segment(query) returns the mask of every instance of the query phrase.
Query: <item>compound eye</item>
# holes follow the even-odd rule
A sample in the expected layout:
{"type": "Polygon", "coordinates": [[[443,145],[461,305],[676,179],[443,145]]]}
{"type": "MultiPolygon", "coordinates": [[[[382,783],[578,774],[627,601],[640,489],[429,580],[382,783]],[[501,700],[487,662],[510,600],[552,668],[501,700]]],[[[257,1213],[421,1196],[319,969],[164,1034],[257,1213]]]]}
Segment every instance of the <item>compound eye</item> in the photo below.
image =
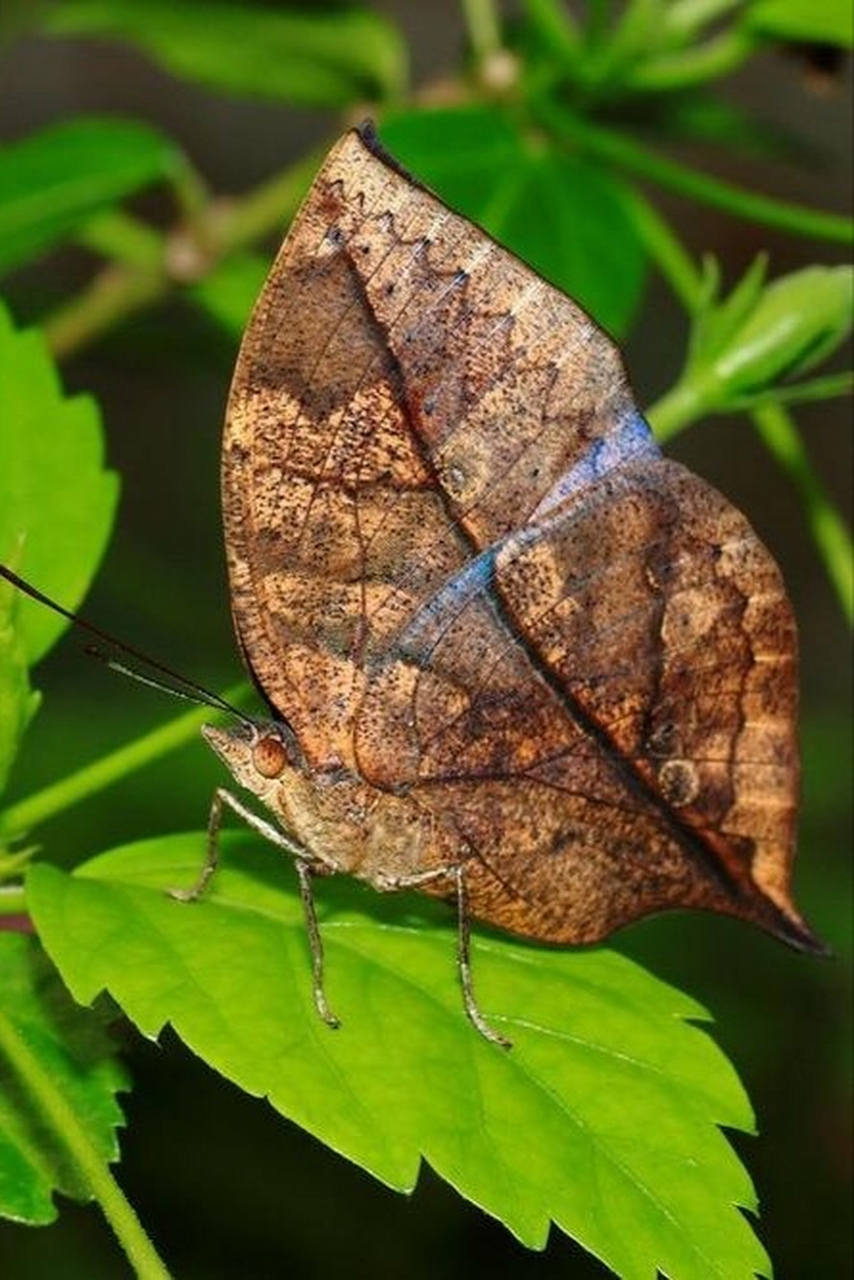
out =
{"type": "Polygon", "coordinates": [[[273,735],[265,735],[256,742],[252,749],[252,761],[257,772],[264,778],[273,779],[280,776],[289,762],[287,751],[279,738],[273,735]]]}

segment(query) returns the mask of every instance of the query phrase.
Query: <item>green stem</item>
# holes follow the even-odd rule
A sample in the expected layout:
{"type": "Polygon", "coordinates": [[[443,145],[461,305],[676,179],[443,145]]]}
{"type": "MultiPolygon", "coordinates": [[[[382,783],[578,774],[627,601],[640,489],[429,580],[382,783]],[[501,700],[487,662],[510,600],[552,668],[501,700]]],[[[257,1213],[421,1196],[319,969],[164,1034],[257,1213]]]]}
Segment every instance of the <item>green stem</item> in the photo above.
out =
{"type": "Polygon", "coordinates": [[[554,0],[527,0],[526,11],[527,21],[538,30],[542,41],[556,61],[575,73],[581,48],[581,40],[576,18],[566,6],[554,4],[554,0]]]}
{"type": "Polygon", "coordinates": [[[178,206],[186,222],[192,226],[204,219],[210,200],[208,189],[202,177],[190,163],[185,161],[177,167],[172,179],[172,186],[178,206]]]}
{"type": "MultiPolygon", "coordinates": [[[[676,296],[690,314],[695,311],[702,290],[702,278],[691,257],[666,221],[649,201],[638,192],[633,190],[625,197],[628,210],[651,258],[655,261],[676,296]]],[[[666,441],[701,416],[704,408],[693,385],[680,378],[663,396],[647,409],[646,415],[660,443],[666,441]]]]}
{"type": "Polygon", "coordinates": [[[495,53],[501,48],[500,26],[495,5],[492,0],[462,0],[462,5],[470,40],[476,59],[482,62],[495,53]]]}
{"type": "Polygon", "coordinates": [[[117,263],[147,271],[158,269],[164,250],[164,241],[161,234],[119,208],[102,210],[90,218],[75,232],[74,238],[76,242],[117,263]]]}
{"type": "Polygon", "coordinates": [[[671,55],[653,58],[641,63],[629,73],[628,83],[633,89],[645,92],[672,92],[689,88],[731,74],[755,51],[756,41],[745,30],[731,30],[705,42],[671,55]]]}
{"type": "Polygon", "coordinates": [[[703,30],[714,23],[720,23],[740,6],[743,0],[671,0],[664,15],[668,30],[672,36],[678,36],[683,44],[698,37],[703,30]]]}
{"type": "Polygon", "coordinates": [[[27,911],[25,892],[21,884],[14,884],[0,887],[0,916],[11,917],[26,915],[27,911]]]}
{"type": "MultiPolygon", "coordinates": [[[[219,713],[206,706],[181,715],[169,723],[108,754],[55,783],[11,806],[0,817],[0,834],[8,838],[21,835],[74,804],[93,795],[132,772],[171,752],[196,737],[202,725],[217,719],[219,713]]],[[[236,703],[248,690],[244,681],[226,692],[224,700],[236,703]]]]}
{"type": "Polygon", "coordinates": [[[625,135],[585,121],[567,109],[545,100],[537,102],[537,111],[548,127],[559,137],[569,139],[588,153],[698,202],[723,209],[733,215],[793,234],[848,245],[854,242],[854,226],[849,218],[770,198],[748,191],[670,160],[625,135]]]}
{"type": "Polygon", "coordinates": [[[236,248],[245,247],[273,231],[278,231],[291,220],[308,188],[325,152],[324,147],[312,151],[285,170],[259,186],[244,197],[229,203],[216,231],[216,241],[220,256],[236,248]]]}
{"type": "Polygon", "coordinates": [[[707,409],[689,380],[680,380],[674,386],[647,409],[646,415],[658,441],[662,444],[703,416],[707,409]]]}
{"type": "Polygon", "coordinates": [[[626,189],[624,199],[628,211],[650,256],[657,265],[677,298],[690,313],[694,312],[701,297],[702,289],[702,278],[691,255],[656,208],[637,189],[626,189]]]}
{"type": "Polygon", "coordinates": [[[821,482],[815,472],[801,436],[789,412],[780,404],[772,402],[753,409],[751,417],[761,439],[797,488],[812,535],[849,624],[854,620],[854,553],[849,532],[843,520],[825,492],[821,482]]]}
{"type": "Polygon", "coordinates": [[[43,326],[49,347],[56,358],[64,358],[86,346],[102,333],[112,328],[130,315],[143,309],[166,295],[171,285],[164,266],[157,269],[141,269],[111,264],[102,271],[85,290],[45,319],[43,326]]]}
{"type": "Polygon", "coordinates": [[[106,1161],[95,1148],[78,1115],[34,1054],[23,1036],[0,1012],[0,1048],[23,1085],[73,1162],[83,1182],[90,1190],[112,1228],[136,1275],[143,1280],[168,1280],[169,1274],[135,1212],[112,1175],[106,1161]]]}

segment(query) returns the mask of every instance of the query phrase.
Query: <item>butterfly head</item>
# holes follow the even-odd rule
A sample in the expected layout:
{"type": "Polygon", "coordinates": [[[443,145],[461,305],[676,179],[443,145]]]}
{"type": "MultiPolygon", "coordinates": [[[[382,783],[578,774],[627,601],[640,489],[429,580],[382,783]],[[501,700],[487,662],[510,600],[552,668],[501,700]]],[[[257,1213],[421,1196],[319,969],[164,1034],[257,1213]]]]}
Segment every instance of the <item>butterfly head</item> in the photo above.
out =
{"type": "Polygon", "coordinates": [[[265,800],[287,773],[299,767],[299,750],[293,735],[287,726],[273,722],[243,721],[238,725],[227,728],[204,725],[202,731],[206,740],[226,765],[238,783],[251,793],[265,800]]]}
{"type": "MultiPolygon", "coordinates": [[[[290,727],[280,721],[258,722],[247,720],[228,728],[203,726],[202,733],[242,789],[262,802],[273,814],[290,847],[300,847],[308,858],[332,871],[346,870],[370,878],[373,864],[366,863],[366,784],[338,764],[311,769],[290,727]]],[[[392,828],[410,846],[414,845],[404,822],[392,821],[392,828]]],[[[382,816],[373,823],[379,833],[385,830],[382,816]]],[[[386,801],[390,806],[401,803],[393,796],[386,801]]],[[[378,843],[384,848],[387,842],[377,836],[378,843]]]]}

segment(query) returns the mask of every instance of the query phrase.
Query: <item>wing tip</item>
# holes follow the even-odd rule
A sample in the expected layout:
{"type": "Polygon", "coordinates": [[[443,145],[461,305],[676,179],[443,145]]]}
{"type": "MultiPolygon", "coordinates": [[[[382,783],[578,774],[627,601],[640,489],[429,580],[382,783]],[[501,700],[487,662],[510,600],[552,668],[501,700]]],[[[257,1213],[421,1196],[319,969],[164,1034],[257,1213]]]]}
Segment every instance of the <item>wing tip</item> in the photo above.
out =
{"type": "Polygon", "coordinates": [[[833,949],[819,937],[799,914],[779,911],[777,920],[770,926],[770,931],[780,940],[796,950],[819,958],[828,959],[834,958],[833,949]]]}
{"type": "Polygon", "coordinates": [[[367,117],[351,131],[358,138],[369,153],[386,167],[415,187],[428,192],[429,188],[401,163],[397,159],[383,144],[380,140],[376,125],[372,118],[367,117]]]}

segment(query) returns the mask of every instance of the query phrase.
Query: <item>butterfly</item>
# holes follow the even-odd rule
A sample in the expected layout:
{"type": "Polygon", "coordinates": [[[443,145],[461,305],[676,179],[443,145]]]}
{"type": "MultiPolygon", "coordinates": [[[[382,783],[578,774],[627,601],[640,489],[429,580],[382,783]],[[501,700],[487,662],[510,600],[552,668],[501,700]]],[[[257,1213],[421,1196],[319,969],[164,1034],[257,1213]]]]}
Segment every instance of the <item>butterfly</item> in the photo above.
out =
{"type": "Polygon", "coordinates": [[[796,627],[779,569],[742,514],[702,479],[663,455],[634,402],[618,350],[582,309],[401,169],[365,127],[346,133],[324,162],[280,250],[243,339],[229,399],[222,455],[223,512],[234,625],[246,665],[270,712],[270,721],[204,730],[238,784],[266,807],[267,817],[223,787],[213,805],[209,859],[192,897],[211,879],[224,806],[295,857],[312,943],[316,1005],[330,1024],[312,885],[316,876],[344,871],[384,891],[414,887],[456,901],[463,998],[468,1017],[487,1038],[506,1044],[479,1010],[472,984],[468,937],[472,918],[542,943],[589,944],[642,916],[668,908],[704,908],[743,918],[803,951],[822,947],[794,905],[790,891],[798,788],[796,627]]]}

